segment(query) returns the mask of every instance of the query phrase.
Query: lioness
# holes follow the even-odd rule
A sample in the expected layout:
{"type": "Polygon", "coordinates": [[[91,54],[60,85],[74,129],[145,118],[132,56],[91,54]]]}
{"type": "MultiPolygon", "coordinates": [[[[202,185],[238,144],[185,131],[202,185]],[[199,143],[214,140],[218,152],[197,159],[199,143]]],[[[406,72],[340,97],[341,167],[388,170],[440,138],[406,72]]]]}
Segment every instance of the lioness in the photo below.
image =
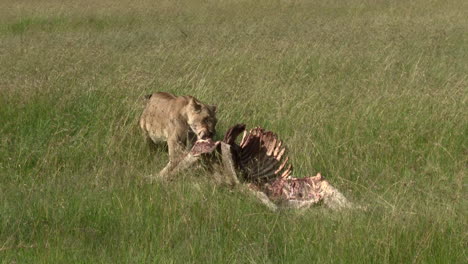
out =
{"type": "Polygon", "coordinates": [[[147,103],[139,122],[141,128],[149,143],[167,141],[169,156],[169,162],[164,169],[160,172],[160,176],[164,176],[170,168],[172,163],[179,159],[187,148],[192,146],[197,139],[205,139],[212,138],[215,133],[215,126],[217,122],[216,116],[216,106],[204,104],[192,96],[175,96],[169,93],[163,92],[159,92],[145,96],[147,103]]]}

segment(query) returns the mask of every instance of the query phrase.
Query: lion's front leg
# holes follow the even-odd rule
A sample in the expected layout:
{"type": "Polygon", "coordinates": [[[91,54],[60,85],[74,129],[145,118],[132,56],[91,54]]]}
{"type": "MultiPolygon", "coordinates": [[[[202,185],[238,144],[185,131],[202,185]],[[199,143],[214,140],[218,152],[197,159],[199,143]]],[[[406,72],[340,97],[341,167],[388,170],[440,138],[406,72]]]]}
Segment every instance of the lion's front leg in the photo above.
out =
{"type": "Polygon", "coordinates": [[[170,162],[175,162],[179,160],[187,153],[186,148],[186,139],[187,138],[175,135],[168,139],[169,163],[170,162]]]}
{"type": "Polygon", "coordinates": [[[162,177],[166,177],[172,172],[187,153],[185,150],[185,145],[184,143],[186,139],[182,137],[178,137],[176,134],[168,139],[168,142],[169,160],[166,166],[161,171],[159,174],[162,177]]]}

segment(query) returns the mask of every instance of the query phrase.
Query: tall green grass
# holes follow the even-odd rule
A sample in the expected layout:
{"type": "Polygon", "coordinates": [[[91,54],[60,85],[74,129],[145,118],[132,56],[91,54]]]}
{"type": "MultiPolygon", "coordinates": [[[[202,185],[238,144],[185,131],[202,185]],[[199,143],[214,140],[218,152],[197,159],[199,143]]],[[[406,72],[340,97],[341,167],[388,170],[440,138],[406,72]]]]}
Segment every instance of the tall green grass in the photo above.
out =
{"type": "Polygon", "coordinates": [[[468,21],[466,1],[247,1],[98,1],[6,1],[0,3],[0,257],[2,263],[401,263],[465,263],[467,259],[467,153],[468,21]],[[353,202],[368,209],[334,212],[319,207],[300,212],[290,211],[272,212],[244,193],[213,185],[203,170],[185,174],[172,183],[147,183],[145,176],[158,172],[168,162],[164,147],[151,157],[137,127],[143,95],[155,91],[168,91],[179,95],[188,94],[219,107],[218,139],[230,125],[242,122],[250,127],[262,126],[279,134],[287,145],[298,177],[321,173],[353,202]]]}

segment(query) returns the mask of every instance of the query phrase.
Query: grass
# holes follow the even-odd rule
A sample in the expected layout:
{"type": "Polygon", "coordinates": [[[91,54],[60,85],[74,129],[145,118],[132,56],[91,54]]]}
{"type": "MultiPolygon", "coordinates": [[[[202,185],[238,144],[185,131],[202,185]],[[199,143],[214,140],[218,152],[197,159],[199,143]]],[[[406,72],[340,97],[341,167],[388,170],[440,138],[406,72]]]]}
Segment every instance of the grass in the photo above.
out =
{"type": "Polygon", "coordinates": [[[262,1],[118,1],[4,1],[0,3],[0,245],[1,263],[400,263],[465,263],[467,259],[467,153],[468,21],[466,1],[262,1]],[[278,133],[288,146],[297,177],[320,172],[354,203],[367,206],[368,210],[334,212],[319,207],[304,212],[284,211],[273,213],[251,198],[239,192],[214,185],[203,171],[187,174],[168,184],[148,184],[143,177],[160,170],[168,160],[164,149],[151,158],[135,124],[142,109],[141,96],[154,91],[193,95],[205,102],[219,104],[218,139],[230,125],[243,121],[250,127],[259,125],[278,133]]]}

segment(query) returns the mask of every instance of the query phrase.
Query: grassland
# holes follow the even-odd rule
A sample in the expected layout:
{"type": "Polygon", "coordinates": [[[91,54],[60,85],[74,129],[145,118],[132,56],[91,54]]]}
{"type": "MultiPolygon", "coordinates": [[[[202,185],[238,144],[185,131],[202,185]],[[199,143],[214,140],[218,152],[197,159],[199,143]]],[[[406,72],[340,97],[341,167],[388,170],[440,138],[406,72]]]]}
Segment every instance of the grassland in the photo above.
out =
{"type": "Polygon", "coordinates": [[[1,0],[0,8],[0,263],[466,263],[468,256],[467,154],[468,138],[467,96],[468,77],[468,5],[466,0],[442,1],[372,1],[368,0],[228,1],[109,1],[31,1],[1,0]],[[297,176],[321,173],[354,203],[367,206],[367,210],[332,212],[320,207],[304,212],[284,211],[273,213],[243,193],[213,185],[203,170],[180,176],[179,180],[168,184],[148,184],[144,177],[161,169],[167,161],[167,154],[161,149],[156,158],[150,156],[136,126],[141,107],[141,96],[154,90],[193,95],[208,103],[219,105],[219,136],[231,125],[242,121],[250,127],[259,125],[277,132],[288,145],[297,176]]]}

